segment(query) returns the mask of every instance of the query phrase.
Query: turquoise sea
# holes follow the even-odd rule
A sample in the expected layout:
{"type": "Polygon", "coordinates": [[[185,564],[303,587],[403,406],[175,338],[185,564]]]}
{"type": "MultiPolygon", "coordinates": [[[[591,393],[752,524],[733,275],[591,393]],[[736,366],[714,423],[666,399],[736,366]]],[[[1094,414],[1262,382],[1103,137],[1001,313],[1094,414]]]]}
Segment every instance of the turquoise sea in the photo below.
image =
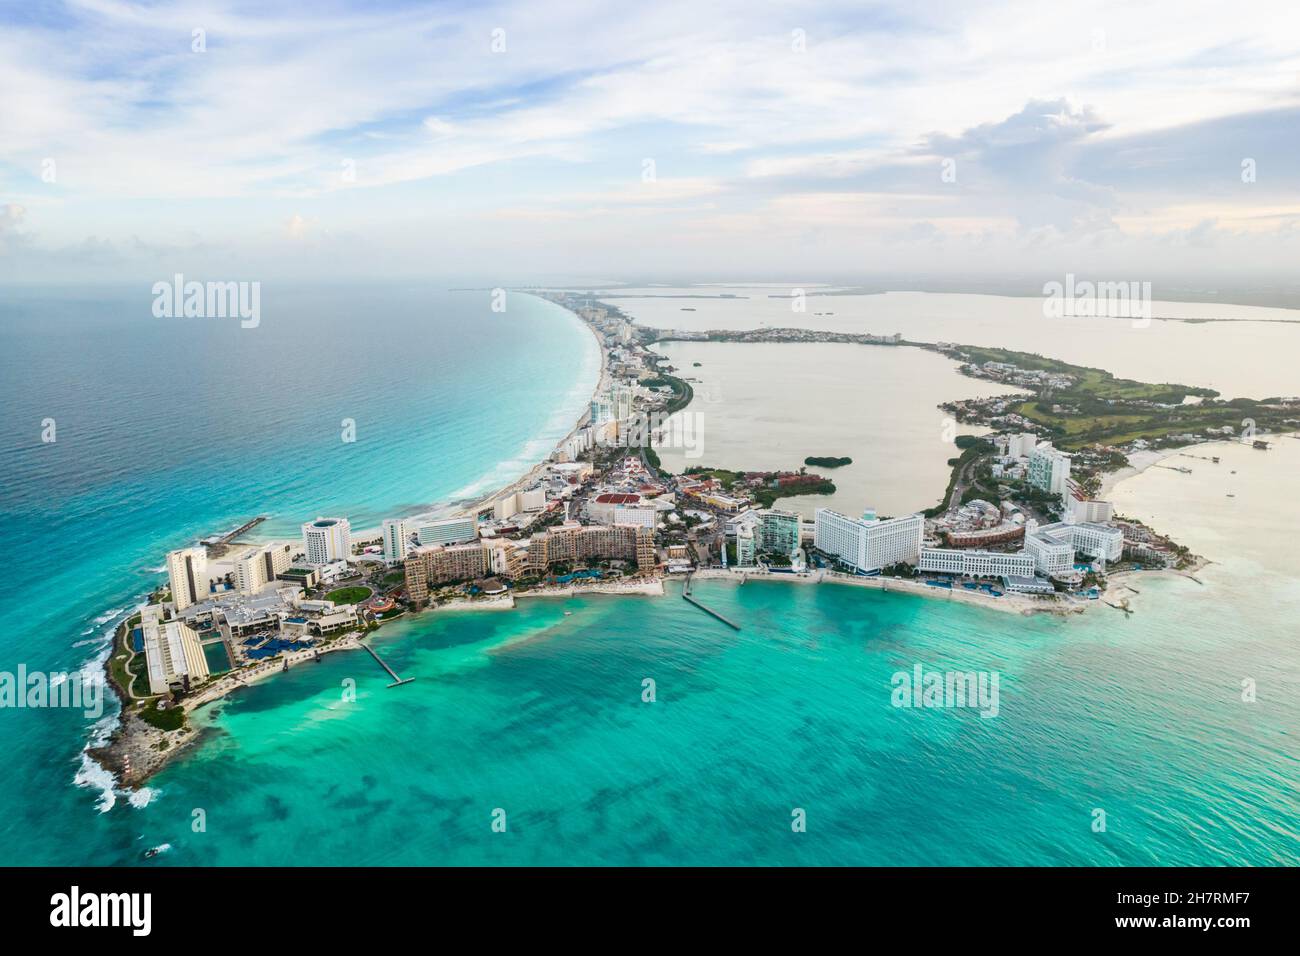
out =
{"type": "MultiPolygon", "coordinates": [[[[681,600],[674,581],[664,597],[524,599],[514,611],[433,612],[386,625],[374,639],[381,655],[412,683],[394,688],[367,654],[340,652],[251,688],[203,712],[207,741],[170,766],[133,800],[104,793],[80,757],[89,722],[68,711],[0,711],[11,771],[0,785],[0,863],[137,864],[148,847],[170,846],[147,864],[690,864],[1067,865],[1300,864],[1295,593],[1227,565],[1204,585],[1183,579],[1144,580],[1138,614],[1099,608],[1078,619],[1024,618],[956,604],[849,587],[788,582],[697,583],[696,596],[743,625],[737,633],[681,600]],[[928,670],[997,671],[1000,712],[892,707],[891,676],[919,664],[928,670]],[[1242,704],[1241,674],[1258,681],[1259,704],[1242,704]],[[790,827],[796,809],[806,817],[806,833],[790,827]]],[[[517,295],[504,317],[488,310],[486,295],[413,289],[297,293],[263,318],[292,315],[281,338],[231,345],[254,332],[191,326],[159,333],[122,300],[55,301],[3,298],[4,522],[13,557],[3,603],[0,667],[74,668],[100,651],[109,609],[126,608],[153,581],[162,550],[269,509],[282,530],[320,511],[345,511],[357,525],[460,493],[553,427],[566,432],[595,380],[590,336],[561,310],[517,295]],[[60,421],[55,449],[36,445],[40,419],[60,421]],[[338,421],[357,418],[359,442],[338,450],[338,421]],[[178,408],[169,396],[179,387],[192,400],[178,408]]]]}

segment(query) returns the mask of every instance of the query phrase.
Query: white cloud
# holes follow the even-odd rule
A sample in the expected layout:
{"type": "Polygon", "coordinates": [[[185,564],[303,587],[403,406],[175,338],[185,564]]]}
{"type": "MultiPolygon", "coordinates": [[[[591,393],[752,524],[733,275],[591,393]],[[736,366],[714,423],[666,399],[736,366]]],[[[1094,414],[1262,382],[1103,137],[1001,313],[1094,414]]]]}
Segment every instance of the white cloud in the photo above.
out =
{"type": "MultiPolygon", "coordinates": [[[[57,27],[0,21],[0,198],[39,210],[25,244],[75,250],[85,240],[145,238],[145,250],[204,242],[212,249],[319,235],[321,220],[339,226],[337,235],[390,252],[398,237],[418,245],[480,235],[486,249],[503,218],[517,223],[509,244],[518,255],[593,242],[605,260],[623,245],[585,232],[635,221],[627,248],[671,245],[690,266],[729,268],[736,256],[717,249],[719,240],[744,243],[747,261],[760,262],[764,225],[819,238],[805,248],[768,235],[774,261],[796,255],[823,262],[829,236],[844,250],[872,250],[888,236],[975,243],[1013,266],[1023,243],[1039,248],[1132,233],[1159,255],[1158,238],[1218,222],[1200,235],[1225,250],[1275,228],[1300,206],[1300,188],[1280,157],[1264,162],[1258,190],[1243,194],[1218,161],[1190,169],[1211,148],[1191,135],[1197,123],[1296,105],[1300,13],[1290,2],[1265,5],[1247,16],[1218,4],[1038,3],[832,4],[796,11],[781,3],[605,5],[588,0],[376,11],[304,4],[269,15],[251,1],[144,5],[116,0],[77,0],[57,27]],[[660,181],[639,183],[640,161],[655,158],[660,181]],[[506,29],[507,52],[494,55],[488,42],[494,27],[506,29]],[[938,160],[956,159],[957,183],[940,182],[938,160]],[[39,181],[43,158],[58,160],[57,183],[39,181]],[[206,30],[207,52],[189,49],[194,27],[206,30]],[[790,47],[795,27],[806,30],[806,51],[790,47]],[[680,238],[689,227],[702,246],[691,250],[680,238]],[[346,159],[357,175],[339,176],[346,159]]],[[[1246,156],[1262,126],[1246,126],[1232,146],[1246,156]]]]}

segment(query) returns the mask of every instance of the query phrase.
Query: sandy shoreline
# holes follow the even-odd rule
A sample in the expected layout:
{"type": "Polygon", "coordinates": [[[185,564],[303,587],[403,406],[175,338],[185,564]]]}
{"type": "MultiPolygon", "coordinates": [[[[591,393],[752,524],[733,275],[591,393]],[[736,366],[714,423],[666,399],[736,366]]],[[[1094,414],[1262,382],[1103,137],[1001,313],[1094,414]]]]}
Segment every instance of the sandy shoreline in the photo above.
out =
{"type": "MultiPolygon", "coordinates": [[[[589,416],[589,410],[584,410],[570,431],[556,443],[551,452],[519,478],[481,496],[450,503],[432,511],[422,512],[405,518],[410,522],[450,517],[472,516],[488,506],[497,499],[512,493],[526,489],[540,479],[557,451],[572,439],[585,426],[589,416]]],[[[552,303],[563,309],[592,334],[596,341],[601,361],[600,372],[597,383],[590,397],[589,402],[609,387],[608,376],[609,353],[596,328],[572,311],[556,303],[552,303]]],[[[353,541],[361,541],[380,538],[382,534],[382,528],[352,530],[353,541]]]]}
{"type": "MultiPolygon", "coordinates": [[[[802,575],[765,572],[748,569],[705,569],[693,572],[699,580],[728,580],[739,585],[748,579],[784,581],[801,584],[839,584],[968,604],[1000,612],[1024,615],[1039,613],[1065,615],[1082,613],[1091,605],[1104,605],[1131,613],[1130,596],[1141,593],[1127,584],[1138,571],[1112,575],[1113,586],[1096,602],[1060,596],[1046,597],[1006,593],[999,597],[961,587],[937,588],[918,580],[886,577],[860,577],[822,571],[802,575]]],[[[126,786],[136,788],[202,736],[191,724],[178,731],[161,731],[135,716],[129,700],[119,692],[124,704],[119,726],[105,745],[88,749],[88,754],[126,786]]],[[[361,649],[363,633],[351,632],[323,646],[296,651],[223,676],[203,687],[181,704],[187,715],[244,687],[250,686],[286,669],[335,651],[361,649]]],[[[590,581],[478,599],[458,598],[429,610],[512,610],[521,598],[563,598],[591,594],[662,597],[666,595],[664,576],[648,580],[590,581]]],[[[533,483],[543,472],[554,455],[554,451],[518,479],[467,504],[463,502],[414,516],[412,520],[433,516],[474,514],[496,499],[533,483]]],[[[1133,453],[1128,467],[1104,475],[1099,497],[1105,497],[1124,480],[1182,452],[1210,442],[1198,442],[1190,445],[1133,453]]],[[[593,398],[608,387],[609,354],[596,328],[566,309],[595,336],[602,363],[593,398]]],[[[1198,580],[1193,574],[1204,566],[1203,560],[1189,571],[1140,571],[1143,578],[1173,574],[1198,580]]],[[[585,410],[568,434],[555,445],[557,451],[583,428],[589,414],[585,410]]],[[[354,539],[362,540],[379,535],[379,528],[354,531],[354,539]]]]}
{"type": "Polygon", "coordinates": [[[1029,595],[1006,593],[998,597],[956,586],[952,588],[933,587],[921,581],[881,576],[875,577],[852,576],[835,572],[817,571],[802,575],[727,569],[705,569],[693,573],[696,580],[728,580],[738,583],[742,580],[763,581],[776,581],[809,585],[831,584],[852,586],[968,604],[991,610],[1020,615],[1043,613],[1060,615],[1082,613],[1091,602],[1056,598],[1039,598],[1029,595]]]}

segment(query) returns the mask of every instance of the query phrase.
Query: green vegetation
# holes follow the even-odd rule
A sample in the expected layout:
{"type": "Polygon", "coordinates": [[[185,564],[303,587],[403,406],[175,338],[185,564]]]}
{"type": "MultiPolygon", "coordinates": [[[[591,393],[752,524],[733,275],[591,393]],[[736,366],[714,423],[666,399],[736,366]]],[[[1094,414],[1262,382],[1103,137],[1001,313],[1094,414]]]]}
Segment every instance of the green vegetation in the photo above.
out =
{"type": "Polygon", "coordinates": [[[690,384],[683,379],[661,372],[657,377],[646,379],[640,383],[646,387],[655,388],[669,385],[673,390],[673,396],[669,399],[664,411],[665,414],[670,415],[687,407],[693,399],[693,390],[690,384]]]}
{"type": "Polygon", "coordinates": [[[736,487],[743,477],[745,473],[731,470],[701,466],[693,466],[686,469],[683,474],[698,478],[713,478],[719,482],[724,491],[751,496],[760,508],[771,508],[778,498],[798,496],[808,494],[835,494],[836,488],[831,479],[779,486],[763,485],[756,487],[743,485],[736,487]]]}
{"type": "Polygon", "coordinates": [[[645,458],[651,468],[658,470],[661,466],[661,461],[659,456],[655,449],[647,446],[644,450],[645,454],[645,458]]]}
{"type": "Polygon", "coordinates": [[[955,348],[969,356],[971,362],[978,365],[987,362],[1009,364],[1024,370],[1064,374],[1076,378],[1076,384],[1069,390],[1053,393],[1059,401],[1068,395],[1103,400],[1145,401],[1169,404],[1181,404],[1187,395],[1208,399],[1218,397],[1219,393],[1211,389],[1168,383],[1158,385],[1117,378],[1105,370],[1075,365],[1036,354],[1004,349],[962,345],[955,348]]]}
{"type": "Polygon", "coordinates": [[[827,468],[833,468],[845,466],[852,463],[852,457],[827,457],[809,456],[804,459],[804,465],[809,466],[827,468]]]}
{"type": "Polygon", "coordinates": [[[811,494],[822,494],[827,495],[834,494],[836,490],[834,483],[828,479],[824,479],[818,482],[811,482],[797,485],[773,487],[766,485],[753,490],[753,497],[760,508],[771,508],[777,499],[784,497],[790,497],[811,494]]]}
{"type": "Polygon", "coordinates": [[[711,478],[719,481],[724,490],[730,491],[736,482],[742,477],[742,473],[724,469],[710,468],[702,466],[693,466],[685,469],[684,474],[702,479],[711,478]]]}
{"type": "Polygon", "coordinates": [[[940,503],[924,512],[925,517],[934,517],[947,511],[947,503],[953,491],[959,476],[968,464],[978,458],[992,454],[996,449],[991,443],[984,439],[978,439],[969,445],[958,458],[949,459],[948,463],[952,466],[952,470],[949,481],[940,503]]]}
{"type": "Polygon", "coordinates": [[[357,604],[369,598],[373,593],[371,588],[364,586],[351,586],[331,590],[324,597],[336,604],[357,604]]]}
{"type": "Polygon", "coordinates": [[[1039,370],[1068,375],[1076,381],[1066,389],[1045,389],[1010,409],[1045,430],[1052,441],[1064,451],[1076,451],[1091,445],[1121,445],[1140,438],[1158,445],[1176,443],[1175,436],[1231,426],[1237,432],[1250,420],[1260,432],[1293,428],[1292,412],[1249,398],[1221,399],[1213,389],[1168,383],[1152,384],[1117,378],[1105,370],[1074,365],[1032,353],[962,345],[954,349],[967,355],[974,365],[995,361],[1026,370],[1039,370]],[[1188,397],[1201,398],[1200,402],[1184,403],[1188,397]]]}
{"type": "Polygon", "coordinates": [[[159,709],[158,704],[162,702],[162,698],[154,698],[137,711],[138,716],[151,726],[164,731],[172,731],[180,729],[185,726],[186,718],[183,708],[176,706],[169,706],[165,709],[159,709]]]}
{"type": "Polygon", "coordinates": [[[880,571],[881,576],[910,579],[917,577],[918,573],[914,566],[906,563],[898,563],[884,568],[880,571]]]}

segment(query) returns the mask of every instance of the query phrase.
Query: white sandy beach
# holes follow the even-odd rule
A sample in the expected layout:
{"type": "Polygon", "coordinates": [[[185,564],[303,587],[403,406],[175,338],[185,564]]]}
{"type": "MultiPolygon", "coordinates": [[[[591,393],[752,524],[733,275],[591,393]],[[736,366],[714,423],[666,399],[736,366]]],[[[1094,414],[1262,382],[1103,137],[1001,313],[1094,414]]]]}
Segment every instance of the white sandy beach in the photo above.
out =
{"type": "Polygon", "coordinates": [[[1082,613],[1091,602],[1058,597],[1040,598],[1029,595],[1006,593],[998,597],[956,586],[950,589],[929,586],[922,581],[888,577],[863,577],[825,571],[818,571],[805,574],[789,574],[730,569],[705,569],[694,573],[695,579],[719,579],[737,582],[746,579],[756,581],[776,581],[801,584],[839,584],[970,604],[984,608],[1016,614],[1046,613],[1061,614],[1082,613]]]}

